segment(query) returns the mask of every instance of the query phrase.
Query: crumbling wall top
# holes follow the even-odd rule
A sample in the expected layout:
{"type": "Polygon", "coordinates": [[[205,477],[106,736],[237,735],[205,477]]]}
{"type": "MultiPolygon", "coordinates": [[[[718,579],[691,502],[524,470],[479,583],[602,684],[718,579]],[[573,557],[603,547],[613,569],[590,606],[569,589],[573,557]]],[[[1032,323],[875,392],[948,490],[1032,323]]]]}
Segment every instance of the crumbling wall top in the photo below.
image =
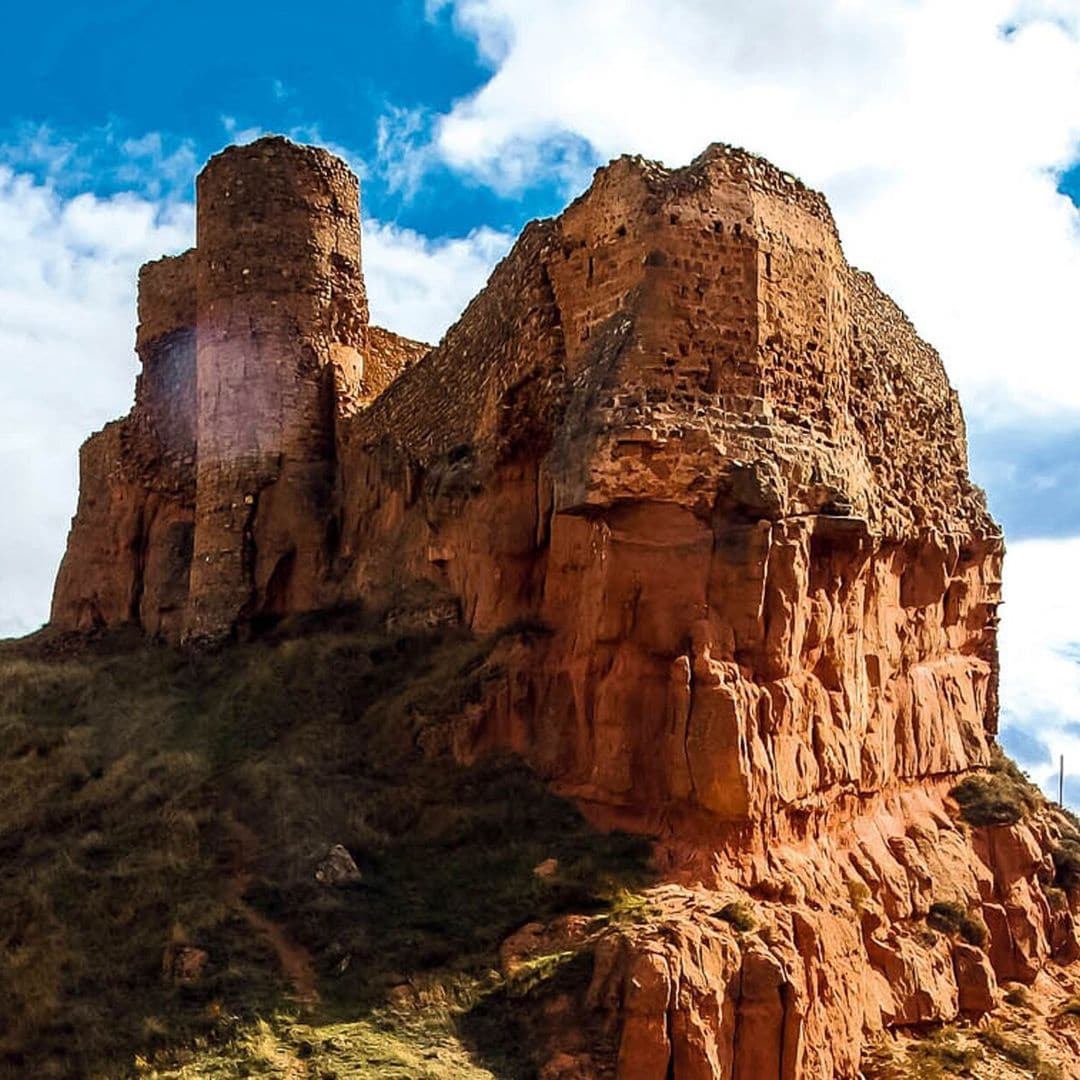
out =
{"type": "Polygon", "coordinates": [[[367,319],[367,304],[362,281],[358,179],[344,161],[320,148],[297,144],[279,136],[269,136],[246,145],[230,147],[211,158],[196,180],[196,217],[200,299],[253,293],[304,294],[316,301],[330,286],[340,293],[344,288],[364,323],[367,319]]]}
{"type": "Polygon", "coordinates": [[[196,320],[195,267],[195,249],[191,249],[177,256],[168,256],[145,264],[140,268],[138,283],[138,313],[139,321],[135,347],[141,350],[154,341],[176,330],[194,327],[196,320]]]}
{"type": "Polygon", "coordinates": [[[824,223],[838,239],[838,233],[831,210],[824,195],[765,159],[741,148],[715,141],[687,165],[679,168],[669,168],[662,163],[639,155],[622,155],[596,170],[591,186],[570,205],[592,198],[607,185],[624,183],[629,176],[641,181],[650,192],[663,196],[676,194],[711,182],[724,181],[745,186],[753,193],[778,199],[796,206],[824,223]]]}

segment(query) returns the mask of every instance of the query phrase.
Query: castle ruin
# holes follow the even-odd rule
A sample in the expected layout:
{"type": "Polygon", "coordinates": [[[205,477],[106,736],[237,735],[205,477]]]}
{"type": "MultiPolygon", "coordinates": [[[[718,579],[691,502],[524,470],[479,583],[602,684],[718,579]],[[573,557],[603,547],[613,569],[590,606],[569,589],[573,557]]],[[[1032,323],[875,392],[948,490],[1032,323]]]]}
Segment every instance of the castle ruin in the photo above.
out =
{"type": "Polygon", "coordinates": [[[997,718],[997,619],[1003,539],[968,475],[963,414],[938,356],[869,275],[848,266],[825,199],[758,157],[717,144],[680,170],[631,156],[612,161],[559,217],[531,223],[459,320],[433,349],[370,325],[362,272],[357,179],[327,152],[271,137],[215,156],[198,179],[197,247],[141,270],[137,346],[142,365],[133,410],[82,447],[80,501],[56,587],[51,623],[68,631],[132,623],[167,641],[219,642],[264,620],[356,603],[421,624],[452,618],[479,636],[526,624],[543,632],[502,635],[484,695],[453,728],[454,751],[465,760],[492,749],[514,751],[599,820],[665,836],[666,871],[770,904],[769,936],[743,942],[709,910],[683,906],[669,938],[637,941],[629,929],[597,963],[591,994],[618,1016],[620,1076],[855,1077],[865,1033],[986,1013],[998,999],[997,979],[1033,980],[1051,959],[1080,955],[1073,916],[1046,901],[1043,839],[1022,824],[987,848],[949,817],[947,795],[957,779],[990,763],[997,718]],[[919,934],[936,881],[948,881],[987,924],[986,948],[919,934]],[[852,914],[852,882],[876,902],[852,914]]]}
{"type": "Polygon", "coordinates": [[[375,398],[426,346],[370,326],[361,264],[358,180],[343,162],[322,150],[268,137],[248,146],[231,148],[211,160],[197,179],[197,246],[182,255],[146,264],[140,272],[137,348],[142,364],[133,413],[90,439],[82,450],[81,502],[55,593],[52,623],[77,628],[133,622],[167,638],[220,639],[259,614],[282,613],[318,604],[331,559],[335,447],[340,423],[375,398]]]}

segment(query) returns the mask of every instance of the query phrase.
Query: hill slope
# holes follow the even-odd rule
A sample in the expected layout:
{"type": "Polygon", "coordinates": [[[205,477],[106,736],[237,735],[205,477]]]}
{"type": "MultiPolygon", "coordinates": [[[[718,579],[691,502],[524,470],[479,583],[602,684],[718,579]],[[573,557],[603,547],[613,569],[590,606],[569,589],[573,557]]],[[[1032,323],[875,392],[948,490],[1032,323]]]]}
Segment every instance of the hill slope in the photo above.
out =
{"type": "Polygon", "coordinates": [[[57,640],[6,644],[0,652],[0,847],[5,871],[0,884],[0,1048],[8,1075],[116,1076],[176,1065],[180,1075],[515,1076],[529,1073],[528,1039],[502,1016],[508,1004],[560,972],[565,956],[529,969],[514,981],[499,974],[499,944],[524,923],[578,910],[599,927],[624,888],[642,883],[648,846],[641,839],[593,833],[573,807],[551,795],[519,765],[497,759],[471,769],[455,766],[447,754],[446,719],[478,692],[490,644],[457,633],[396,639],[354,627],[196,656],[116,637],[77,646],[57,640]],[[354,855],[362,880],[335,886],[316,882],[316,869],[334,843],[354,855]],[[549,858],[559,862],[550,877],[533,872],[549,858]]]}
{"type": "MultiPolygon", "coordinates": [[[[396,637],[351,616],[210,655],[188,654],[117,634],[90,640],[51,635],[0,646],[0,840],[5,872],[0,881],[0,1069],[9,1076],[313,1077],[504,1078],[615,1075],[617,1038],[635,1019],[603,993],[617,956],[629,948],[680,947],[705,932],[732,934],[744,951],[774,940],[768,907],[705,888],[663,883],[643,837],[593,831],[573,806],[551,794],[522,765],[501,757],[463,768],[450,755],[455,722],[496,674],[498,652],[516,633],[480,641],[456,630],[396,637]],[[332,884],[316,879],[335,843],[354,855],[361,879],[332,884]]],[[[907,1027],[866,1056],[867,1077],[1073,1077],[1066,1055],[1080,1027],[1057,984],[1011,989],[994,1018],[979,1025],[907,1027]]],[[[1051,812],[1008,770],[1011,788],[991,778],[964,812],[994,814],[1051,812]]],[[[873,902],[852,893],[853,910],[873,902]]]]}

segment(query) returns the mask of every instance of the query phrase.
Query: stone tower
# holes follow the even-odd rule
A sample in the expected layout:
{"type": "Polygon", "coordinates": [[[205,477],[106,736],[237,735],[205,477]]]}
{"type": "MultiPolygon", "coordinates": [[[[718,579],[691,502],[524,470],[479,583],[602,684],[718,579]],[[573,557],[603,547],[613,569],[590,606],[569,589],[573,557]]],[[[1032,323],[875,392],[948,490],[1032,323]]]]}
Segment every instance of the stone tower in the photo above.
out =
{"type": "Polygon", "coordinates": [[[360,257],[359,182],[345,163],[322,149],[270,136],[214,156],[197,180],[197,247],[143,266],[139,279],[139,325],[136,344],[142,367],[133,411],[87,439],[80,456],[80,499],[54,593],[52,625],[77,629],[132,623],[168,640],[219,640],[254,620],[336,603],[338,461],[349,419],[368,407],[428,346],[370,325],[360,257]]]}
{"type": "Polygon", "coordinates": [[[358,181],[345,164],[325,151],[274,137],[229,149],[211,159],[197,180],[197,399],[196,526],[185,637],[198,638],[223,636],[247,614],[314,606],[317,579],[326,559],[327,502],[332,480],[336,401],[360,382],[368,312],[361,267],[358,181]]]}

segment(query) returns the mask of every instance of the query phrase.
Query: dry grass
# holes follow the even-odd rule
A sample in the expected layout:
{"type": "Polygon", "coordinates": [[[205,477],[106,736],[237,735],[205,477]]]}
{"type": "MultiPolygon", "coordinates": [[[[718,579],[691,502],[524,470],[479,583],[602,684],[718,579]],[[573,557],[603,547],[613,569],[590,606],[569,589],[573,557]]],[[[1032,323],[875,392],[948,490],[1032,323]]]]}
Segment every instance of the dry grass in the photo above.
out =
{"type": "MultiPolygon", "coordinates": [[[[570,805],[553,797],[520,765],[504,760],[458,769],[439,750],[447,717],[480,694],[490,674],[487,644],[452,631],[425,637],[390,638],[358,626],[232,648],[217,655],[195,656],[121,637],[78,647],[46,640],[0,644],[0,855],[0,1076],[231,1076],[287,1074],[296,1055],[323,1055],[336,1076],[514,1076],[528,1054],[528,1025],[520,1004],[489,979],[500,939],[526,921],[573,910],[598,913],[618,908],[624,890],[644,883],[648,844],[640,838],[594,834],[570,805]],[[242,916],[229,892],[236,862],[235,821],[260,837],[243,900],[307,951],[318,975],[322,1006],[301,1034],[273,950],[242,916]],[[386,1006],[401,981],[451,987],[446,1007],[404,1020],[386,1006]],[[334,842],[349,848],[364,873],[359,886],[329,890],[314,882],[313,867],[334,842]],[[162,956],[168,942],[187,942],[210,954],[205,977],[187,986],[162,977],[162,956]],[[426,1048],[474,1071],[414,1071],[426,1048]],[[531,868],[551,856],[559,860],[557,878],[539,879],[531,868]]],[[[554,980],[584,974],[573,962],[551,971],[554,980]]]]}
{"type": "Polygon", "coordinates": [[[1063,1080],[1061,1069],[1045,1060],[1037,1044],[1020,1032],[1007,1032],[997,1025],[979,1029],[963,1026],[942,1025],[918,1035],[912,1034],[895,1040],[883,1039],[864,1057],[863,1068],[867,1080],[960,1080],[994,1076],[999,1080],[1029,1078],[1036,1080],[1063,1080]]]}
{"type": "Polygon", "coordinates": [[[975,827],[1007,825],[1014,824],[1032,815],[1045,805],[1045,797],[1020,768],[996,748],[993,760],[986,772],[967,777],[949,793],[959,803],[962,819],[975,827]]]}

